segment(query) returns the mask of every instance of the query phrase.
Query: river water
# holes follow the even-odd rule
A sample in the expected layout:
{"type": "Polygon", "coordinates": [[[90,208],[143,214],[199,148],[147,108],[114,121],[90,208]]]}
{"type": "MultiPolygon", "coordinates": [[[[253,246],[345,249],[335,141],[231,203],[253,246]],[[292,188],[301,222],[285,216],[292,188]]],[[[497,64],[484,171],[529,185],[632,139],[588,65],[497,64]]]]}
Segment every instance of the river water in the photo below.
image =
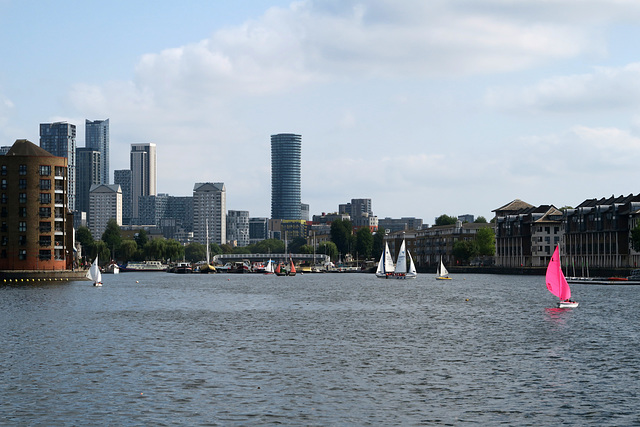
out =
{"type": "Polygon", "coordinates": [[[640,288],[632,286],[573,285],[573,297],[581,303],[578,309],[554,309],[555,299],[546,289],[543,277],[457,274],[451,282],[436,281],[430,274],[408,281],[379,280],[371,274],[310,274],[287,277],[252,275],[177,275],[166,273],[126,273],[104,276],[104,286],[96,289],[88,282],[38,284],[23,287],[0,286],[0,425],[86,426],[91,425],[403,425],[640,425],[640,350],[638,309],[640,288]]]}

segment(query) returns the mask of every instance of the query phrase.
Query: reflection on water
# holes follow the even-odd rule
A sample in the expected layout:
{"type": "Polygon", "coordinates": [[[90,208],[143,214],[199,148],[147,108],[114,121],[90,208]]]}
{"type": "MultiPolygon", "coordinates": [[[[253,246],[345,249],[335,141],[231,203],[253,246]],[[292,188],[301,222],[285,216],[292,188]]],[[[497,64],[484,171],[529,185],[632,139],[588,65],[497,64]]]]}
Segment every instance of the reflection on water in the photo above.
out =
{"type": "Polygon", "coordinates": [[[0,421],[5,424],[48,425],[192,425],[265,424],[320,425],[369,424],[378,425],[437,424],[532,425],[569,424],[626,425],[637,424],[638,339],[637,294],[635,287],[577,286],[572,291],[582,303],[578,309],[558,309],[540,277],[464,275],[444,284],[424,275],[403,283],[392,283],[362,274],[301,275],[294,277],[202,275],[175,275],[163,273],[127,273],[106,277],[102,289],[85,282],[28,287],[0,287],[1,330],[0,421]]]}

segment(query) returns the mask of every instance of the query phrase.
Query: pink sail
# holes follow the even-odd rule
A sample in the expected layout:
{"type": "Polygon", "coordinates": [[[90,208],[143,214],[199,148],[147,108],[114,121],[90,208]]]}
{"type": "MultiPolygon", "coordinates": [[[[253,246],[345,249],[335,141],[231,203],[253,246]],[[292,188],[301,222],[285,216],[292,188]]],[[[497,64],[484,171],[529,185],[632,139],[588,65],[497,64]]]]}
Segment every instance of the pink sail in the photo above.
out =
{"type": "Polygon", "coordinates": [[[562,300],[570,299],[571,293],[569,286],[563,273],[561,267],[559,252],[559,247],[557,246],[550,260],[546,273],[546,284],[549,291],[562,300]]]}

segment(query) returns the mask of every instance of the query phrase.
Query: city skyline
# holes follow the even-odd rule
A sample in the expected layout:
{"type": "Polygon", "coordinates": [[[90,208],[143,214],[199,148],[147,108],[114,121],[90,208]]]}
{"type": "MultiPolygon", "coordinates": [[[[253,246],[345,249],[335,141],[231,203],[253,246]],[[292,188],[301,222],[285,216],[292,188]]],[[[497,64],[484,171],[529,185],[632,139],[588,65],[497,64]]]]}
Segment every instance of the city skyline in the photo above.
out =
{"type": "Polygon", "coordinates": [[[228,206],[270,217],[269,144],[265,136],[287,131],[305,136],[301,197],[313,213],[326,211],[354,197],[371,197],[378,217],[418,216],[430,221],[441,214],[489,216],[504,200],[523,199],[533,204],[576,205],[586,198],[637,193],[633,172],[640,154],[640,115],[638,111],[640,66],[633,44],[640,32],[640,3],[592,0],[583,8],[568,0],[503,2],[390,1],[252,0],[239,4],[195,0],[187,6],[160,1],[151,17],[144,3],[113,2],[108,9],[67,1],[39,4],[35,14],[31,2],[0,2],[0,35],[11,42],[0,46],[0,54],[10,65],[0,76],[0,138],[7,147],[18,139],[38,140],[38,123],[68,122],[78,125],[77,144],[85,142],[84,119],[110,118],[110,171],[127,169],[130,143],[150,140],[158,145],[158,192],[188,196],[194,182],[224,182],[229,192],[228,206]],[[17,37],[26,25],[33,29],[28,38],[17,37]],[[58,22],[73,22],[63,29],[58,22]]]}

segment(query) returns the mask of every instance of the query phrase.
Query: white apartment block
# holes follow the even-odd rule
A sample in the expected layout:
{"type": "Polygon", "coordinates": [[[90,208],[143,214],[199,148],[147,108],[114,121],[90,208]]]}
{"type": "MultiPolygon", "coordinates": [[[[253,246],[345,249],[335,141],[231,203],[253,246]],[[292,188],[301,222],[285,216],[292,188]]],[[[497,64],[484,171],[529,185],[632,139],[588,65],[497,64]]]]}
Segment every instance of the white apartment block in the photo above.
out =
{"type": "Polygon", "coordinates": [[[89,216],[88,220],[89,228],[94,239],[100,239],[102,236],[110,219],[115,219],[118,225],[122,226],[122,192],[120,186],[117,184],[108,185],[104,184],[95,184],[91,186],[89,198],[90,202],[89,216]]]}
{"type": "Polygon", "coordinates": [[[203,244],[207,244],[207,227],[208,229],[209,243],[227,244],[226,229],[226,191],[224,183],[209,183],[195,183],[193,193],[193,221],[194,241],[203,244]]]}

